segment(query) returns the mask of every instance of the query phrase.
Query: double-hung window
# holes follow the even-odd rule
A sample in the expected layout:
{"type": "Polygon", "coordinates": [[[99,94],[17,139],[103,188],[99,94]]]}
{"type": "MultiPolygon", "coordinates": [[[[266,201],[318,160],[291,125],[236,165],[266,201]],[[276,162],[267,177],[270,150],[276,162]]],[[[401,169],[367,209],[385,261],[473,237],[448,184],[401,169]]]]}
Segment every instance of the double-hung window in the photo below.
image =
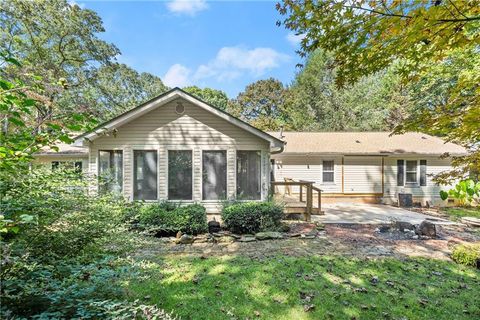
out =
{"type": "Polygon", "coordinates": [[[193,200],[193,182],[192,175],[193,177],[192,162],[192,150],[168,150],[168,200],[193,200]]]}
{"type": "Polygon", "coordinates": [[[397,186],[426,186],[427,182],[427,160],[397,160],[397,186]]]}
{"type": "Polygon", "coordinates": [[[157,150],[134,150],[133,152],[134,158],[133,181],[134,195],[133,193],[134,200],[157,200],[157,150]]]}
{"type": "Polygon", "coordinates": [[[322,179],[323,183],[333,183],[334,181],[334,162],[333,160],[329,160],[327,161],[323,161],[322,164],[322,179]]]}
{"type": "Polygon", "coordinates": [[[227,167],[226,150],[214,150],[210,151],[202,151],[202,200],[225,200],[227,191],[227,167]]]}
{"type": "Polygon", "coordinates": [[[122,193],[123,185],[123,150],[100,150],[99,153],[99,192],[104,193],[111,192],[119,194],[122,193]]]}
{"type": "Polygon", "coordinates": [[[237,153],[237,193],[237,199],[244,200],[261,200],[261,151],[250,151],[238,150],[237,153]]]}

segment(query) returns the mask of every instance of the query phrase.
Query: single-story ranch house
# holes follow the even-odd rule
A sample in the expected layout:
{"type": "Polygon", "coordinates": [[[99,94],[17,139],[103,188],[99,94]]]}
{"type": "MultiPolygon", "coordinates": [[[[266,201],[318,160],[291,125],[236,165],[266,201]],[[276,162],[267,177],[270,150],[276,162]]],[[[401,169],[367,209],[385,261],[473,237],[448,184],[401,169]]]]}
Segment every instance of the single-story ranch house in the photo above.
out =
{"type": "MultiPolygon", "coordinates": [[[[390,136],[388,132],[263,132],[179,89],[175,88],[99,126],[91,131],[76,137],[74,145],[61,145],[59,151],[45,150],[37,154],[34,162],[46,164],[54,169],[59,166],[73,166],[87,173],[96,175],[102,183],[91,187],[99,191],[109,190],[122,193],[127,199],[153,201],[170,200],[184,203],[201,202],[210,214],[219,212],[224,199],[264,200],[268,197],[271,181],[308,180],[323,191],[322,199],[333,201],[363,201],[392,203],[397,202],[398,193],[411,193],[416,201],[440,204],[439,192],[441,187],[431,181],[431,175],[449,169],[451,158],[440,156],[447,153],[451,156],[466,154],[466,150],[462,147],[425,134],[411,133],[390,136]]],[[[295,193],[300,190],[293,188],[288,192],[295,193]]]]}

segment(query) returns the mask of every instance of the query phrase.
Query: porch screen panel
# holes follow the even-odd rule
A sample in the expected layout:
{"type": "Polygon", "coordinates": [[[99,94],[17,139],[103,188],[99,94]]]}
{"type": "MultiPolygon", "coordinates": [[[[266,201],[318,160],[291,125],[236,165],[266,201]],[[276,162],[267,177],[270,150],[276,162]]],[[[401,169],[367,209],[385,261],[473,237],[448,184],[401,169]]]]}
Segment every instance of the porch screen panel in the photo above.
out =
{"type": "Polygon", "coordinates": [[[222,200],[226,199],[227,187],[227,168],[226,151],[203,151],[202,160],[202,196],[203,200],[222,200]]]}
{"type": "Polygon", "coordinates": [[[261,151],[237,151],[237,199],[244,200],[261,200],[261,151]]]}
{"type": "Polygon", "coordinates": [[[192,181],[192,150],[168,150],[168,200],[193,200],[192,181]]]}
{"type": "Polygon", "coordinates": [[[157,200],[157,151],[149,150],[150,151],[140,150],[134,150],[134,200],[157,200]]]}
{"type": "Polygon", "coordinates": [[[118,194],[121,194],[123,189],[123,150],[100,150],[99,153],[99,189],[100,193],[105,193],[110,192],[118,194]]]}

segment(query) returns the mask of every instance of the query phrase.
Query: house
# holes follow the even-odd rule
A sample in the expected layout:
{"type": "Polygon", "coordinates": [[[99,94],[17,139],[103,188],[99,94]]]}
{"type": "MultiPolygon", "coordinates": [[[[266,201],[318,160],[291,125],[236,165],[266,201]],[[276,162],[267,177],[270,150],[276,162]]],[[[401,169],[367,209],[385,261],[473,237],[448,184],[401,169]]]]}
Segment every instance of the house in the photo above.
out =
{"type": "Polygon", "coordinates": [[[282,151],[284,142],[194,97],[180,89],[175,88],[75,138],[76,154],[72,158],[72,150],[67,150],[66,154],[60,153],[57,158],[51,157],[51,151],[44,151],[37,155],[37,162],[52,162],[53,167],[63,160],[77,160],[86,172],[97,175],[101,183],[91,188],[100,192],[107,190],[123,194],[127,199],[151,201],[171,200],[184,203],[202,202],[210,213],[219,212],[224,199],[266,200],[268,196],[270,176],[270,154],[282,151]]]}
{"type": "MultiPolygon", "coordinates": [[[[271,135],[279,137],[287,143],[282,154],[272,155],[273,177],[278,181],[289,179],[313,181],[315,186],[322,189],[322,202],[345,201],[397,204],[399,193],[412,194],[413,201],[426,205],[427,203],[437,205],[445,203],[440,199],[439,193],[442,188],[447,189],[452,186],[439,186],[433,182],[432,177],[441,172],[451,169],[451,157],[467,154],[466,149],[453,143],[446,143],[440,138],[421,133],[407,133],[399,135],[392,135],[387,132],[286,132],[282,133],[270,132],[271,135]]],[[[292,193],[298,192],[298,188],[293,187],[292,193]]]]}
{"type": "MultiPolygon", "coordinates": [[[[60,151],[44,150],[36,155],[35,162],[46,164],[54,169],[60,166],[71,166],[98,177],[98,183],[92,186],[92,190],[100,192],[114,191],[132,200],[159,201],[168,200],[186,203],[201,202],[209,213],[218,213],[225,199],[264,200],[268,197],[271,179],[282,182],[286,179],[311,181],[324,192],[321,200],[332,201],[396,202],[399,193],[412,193],[416,201],[438,203],[440,187],[433,183],[431,175],[450,168],[450,158],[441,158],[441,154],[459,155],[467,153],[465,149],[452,143],[444,143],[441,139],[423,134],[413,133],[391,136],[385,132],[273,132],[269,133],[259,130],[179,89],[175,88],[77,137],[74,145],[60,145],[60,151]]],[[[300,191],[293,186],[293,193],[300,191]]]]}

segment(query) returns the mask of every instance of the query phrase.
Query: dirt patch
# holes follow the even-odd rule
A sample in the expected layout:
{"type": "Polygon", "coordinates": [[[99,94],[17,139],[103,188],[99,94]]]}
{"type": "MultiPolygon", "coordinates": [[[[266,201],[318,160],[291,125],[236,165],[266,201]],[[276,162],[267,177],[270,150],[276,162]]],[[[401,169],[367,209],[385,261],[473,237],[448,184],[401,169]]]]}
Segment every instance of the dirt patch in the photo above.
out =
{"type": "Polygon", "coordinates": [[[480,241],[480,237],[466,228],[451,226],[441,228],[438,239],[403,239],[399,237],[388,237],[378,231],[379,225],[342,224],[338,225],[328,224],[323,228],[311,223],[298,222],[290,225],[290,233],[310,234],[316,230],[316,235],[312,238],[286,236],[284,239],[248,242],[216,243],[175,244],[161,239],[150,239],[149,244],[136,253],[142,257],[174,254],[202,256],[220,256],[227,255],[232,256],[239,255],[260,258],[279,254],[291,256],[334,255],[365,257],[372,257],[391,256],[400,258],[411,257],[422,257],[448,260],[450,256],[453,245],[460,243],[480,241]]]}

